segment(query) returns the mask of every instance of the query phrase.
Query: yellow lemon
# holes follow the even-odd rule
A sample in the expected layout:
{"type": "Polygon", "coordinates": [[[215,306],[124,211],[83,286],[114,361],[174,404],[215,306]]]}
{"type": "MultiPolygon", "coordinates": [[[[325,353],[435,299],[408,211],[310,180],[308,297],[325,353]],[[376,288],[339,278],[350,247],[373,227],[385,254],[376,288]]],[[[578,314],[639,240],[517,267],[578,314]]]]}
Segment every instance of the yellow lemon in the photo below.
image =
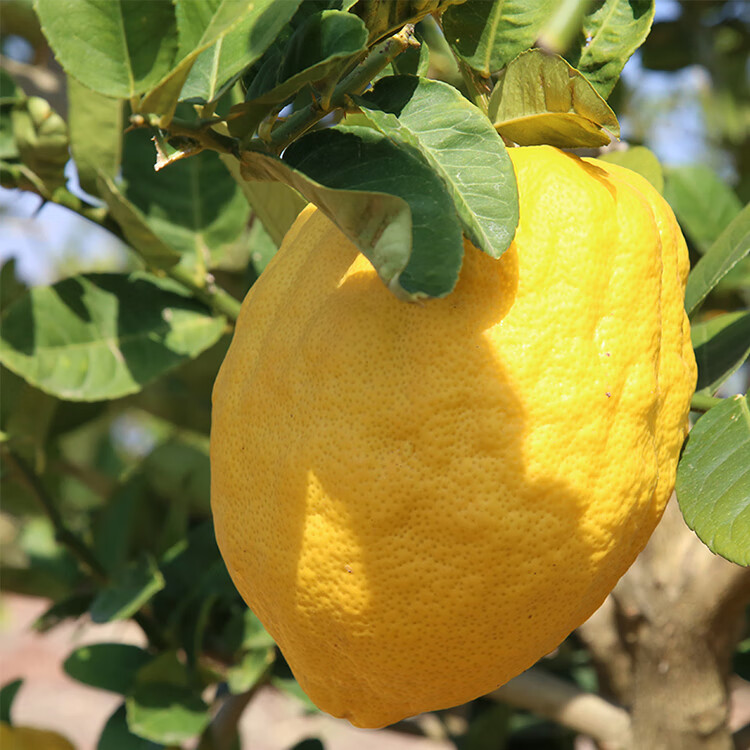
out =
{"type": "Polygon", "coordinates": [[[520,193],[520,223],[512,246],[498,261],[467,245],[456,290],[445,298],[414,305],[397,300],[384,286],[369,263],[320,211],[307,207],[244,303],[232,344],[213,388],[212,503],[218,544],[238,590],[280,646],[304,691],[325,711],[365,727],[379,727],[423,711],[456,705],[493,690],[551,651],[600,604],[649,539],[672,490],[696,374],[683,298],[688,262],[684,240],[668,206],[647,181],[626,169],[544,147],[510,149],[520,193]]]}
{"type": "Polygon", "coordinates": [[[4,722],[0,722],[0,749],[5,750],[74,750],[74,746],[63,736],[55,732],[36,728],[11,726],[4,722]]]}

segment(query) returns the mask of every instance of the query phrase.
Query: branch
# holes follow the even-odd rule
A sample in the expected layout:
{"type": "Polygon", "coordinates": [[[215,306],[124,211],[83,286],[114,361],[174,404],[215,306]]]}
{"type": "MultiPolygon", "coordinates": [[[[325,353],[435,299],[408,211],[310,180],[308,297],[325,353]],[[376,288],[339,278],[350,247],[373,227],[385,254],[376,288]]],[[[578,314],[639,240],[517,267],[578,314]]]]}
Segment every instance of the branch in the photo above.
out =
{"type": "Polygon", "coordinates": [[[408,23],[401,31],[386,40],[377,47],[350,73],[337,84],[327,106],[322,106],[321,102],[317,101],[295,112],[282,124],[273,130],[270,137],[271,145],[277,152],[281,152],[285,147],[298,138],[334,109],[346,106],[351,95],[360,93],[365,90],[375,76],[379,73],[396,57],[417,42],[413,35],[414,26],[408,23]]]}
{"type": "Polygon", "coordinates": [[[609,750],[617,750],[629,746],[630,730],[630,716],[625,710],[596,695],[582,690],[575,685],[538,669],[531,668],[487,696],[498,701],[531,711],[592,738],[609,750]]]}
{"type": "MultiPolygon", "coordinates": [[[[75,195],[63,186],[51,192],[30,170],[22,165],[13,165],[2,162],[2,183],[4,187],[14,187],[38,194],[44,201],[63,206],[92,222],[102,227],[120,239],[127,245],[129,244],[120,227],[112,218],[107,208],[94,206],[75,195]]],[[[181,266],[173,266],[163,272],[192,292],[195,297],[213,310],[233,321],[237,319],[241,305],[239,301],[216,283],[212,274],[205,274],[199,282],[181,266]]]]}

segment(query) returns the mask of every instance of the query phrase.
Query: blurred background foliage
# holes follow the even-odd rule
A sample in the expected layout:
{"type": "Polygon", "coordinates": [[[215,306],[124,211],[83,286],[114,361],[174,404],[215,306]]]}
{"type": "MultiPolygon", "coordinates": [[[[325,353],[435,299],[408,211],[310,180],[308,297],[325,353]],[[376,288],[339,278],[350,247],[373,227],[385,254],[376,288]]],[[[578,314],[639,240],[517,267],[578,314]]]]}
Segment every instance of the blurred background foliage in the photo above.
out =
{"type": "MultiPolygon", "coordinates": [[[[157,660],[139,650],[120,654],[115,648],[74,652],[64,668],[80,682],[121,693],[130,721],[155,741],[149,747],[177,746],[200,734],[211,718],[209,705],[217,691],[249,700],[259,685],[267,684],[314,710],[295,684],[282,657],[235,592],[216,548],[210,523],[208,446],[211,385],[228,345],[229,332],[203,354],[133,395],[111,402],[73,403],[55,399],[2,370],[1,430],[14,441],[21,461],[3,463],[0,547],[3,593],[45,598],[50,606],[34,625],[40,632],[87,612],[95,623],[135,617],[159,652],[157,660]],[[94,548],[96,560],[83,566],[62,527],[94,548]],[[165,724],[174,729],[172,742],[166,742],[165,724]],[[153,696],[170,695],[171,708],[153,696]]],[[[750,198],[750,4],[742,0],[657,0],[655,23],[647,41],[628,64],[609,101],[621,120],[623,142],[650,147],[665,167],[665,193],[685,229],[693,259],[699,257],[750,198]]],[[[42,205],[37,196],[4,190],[0,194],[0,304],[5,310],[27,285],[47,284],[80,272],[135,269],[137,264],[114,236],[53,204],[42,205]]],[[[407,721],[395,729],[443,738],[462,750],[571,749],[578,746],[573,731],[486,697],[440,714],[435,722],[407,721]]],[[[28,0],[2,0],[2,65],[29,94],[45,96],[61,114],[66,111],[63,77],[53,61],[28,0]]],[[[226,247],[214,271],[224,287],[241,299],[276,247],[260,223],[251,216],[244,231],[226,247]]],[[[596,693],[599,686],[588,653],[574,634],[544,662],[544,668],[596,693]]],[[[433,22],[425,21],[417,29],[430,46],[430,76],[462,86],[455,63],[433,22]]],[[[726,279],[713,305],[735,310],[747,306],[750,271],[745,261],[726,279]]],[[[110,720],[99,750],[131,749],[121,709],[110,720]]],[[[746,634],[734,662],[739,675],[750,680],[750,632],[746,634]]],[[[734,380],[735,391],[747,390],[746,371],[734,380]]],[[[77,178],[70,163],[67,175],[74,191],[77,178]]],[[[7,146],[8,133],[0,132],[0,154],[7,146]]],[[[321,747],[311,739],[304,748],[321,747]]]]}

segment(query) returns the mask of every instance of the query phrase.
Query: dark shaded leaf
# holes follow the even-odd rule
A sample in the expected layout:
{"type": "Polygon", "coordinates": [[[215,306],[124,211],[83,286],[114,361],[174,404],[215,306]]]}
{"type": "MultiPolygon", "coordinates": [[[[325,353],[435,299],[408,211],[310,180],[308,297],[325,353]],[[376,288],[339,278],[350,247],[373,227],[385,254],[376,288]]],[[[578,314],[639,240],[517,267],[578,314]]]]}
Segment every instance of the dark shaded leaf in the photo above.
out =
{"type": "Polygon", "coordinates": [[[119,643],[98,643],[76,648],[63,663],[63,669],[73,679],[96,688],[125,695],[134,684],[137,671],[152,659],[148,653],[137,646],[119,643]]]}
{"type": "Polygon", "coordinates": [[[691,326],[691,336],[698,367],[698,379],[696,390],[714,394],[718,387],[740,367],[750,354],[750,312],[735,312],[721,315],[691,326]]]}
{"type": "Polygon", "coordinates": [[[441,179],[408,149],[401,147],[370,128],[337,128],[315,132],[297,141],[286,150],[283,161],[258,153],[244,154],[243,167],[247,176],[259,179],[279,179],[291,185],[327,214],[369,259],[391,291],[405,299],[444,295],[451,291],[457,279],[463,252],[460,226],[448,194],[441,179]]]}
{"type": "Polygon", "coordinates": [[[305,85],[321,80],[334,71],[342,68],[347,62],[365,51],[367,42],[367,30],[361,20],[353,14],[334,10],[327,10],[310,16],[304,23],[297,28],[287,42],[272,48],[249,86],[246,98],[248,102],[271,104],[284,102],[305,85]]]}
{"type": "Polygon", "coordinates": [[[154,561],[149,557],[145,556],[133,562],[120,572],[113,582],[101,589],[92,604],[90,611],[91,618],[96,624],[129,618],[134,614],[159,591],[164,587],[164,578],[154,561]]]}
{"type": "Polygon", "coordinates": [[[7,683],[0,688],[0,721],[12,724],[11,717],[11,713],[12,705],[17,693],[23,683],[23,679],[17,679],[7,683]]]}
{"type": "MultiPolygon", "coordinates": [[[[158,237],[164,245],[183,255],[183,262],[201,267],[209,264],[210,255],[220,253],[222,248],[236,240],[246,226],[250,212],[241,190],[216,154],[206,151],[176,162],[157,172],[153,168],[155,151],[146,131],[137,131],[127,135],[125,142],[121,195],[129,202],[148,229],[158,237]]],[[[139,250],[134,240],[128,237],[129,241],[139,250]]]]}
{"type": "Polygon", "coordinates": [[[125,704],[123,702],[109,718],[103,729],[96,750],[160,750],[164,745],[156,743],[133,734],[128,727],[125,704]]]}
{"type": "Polygon", "coordinates": [[[713,288],[739,263],[750,254],[750,204],[739,212],[719,236],[710,248],[690,272],[686,286],[685,305],[688,314],[693,314],[713,288]]]}

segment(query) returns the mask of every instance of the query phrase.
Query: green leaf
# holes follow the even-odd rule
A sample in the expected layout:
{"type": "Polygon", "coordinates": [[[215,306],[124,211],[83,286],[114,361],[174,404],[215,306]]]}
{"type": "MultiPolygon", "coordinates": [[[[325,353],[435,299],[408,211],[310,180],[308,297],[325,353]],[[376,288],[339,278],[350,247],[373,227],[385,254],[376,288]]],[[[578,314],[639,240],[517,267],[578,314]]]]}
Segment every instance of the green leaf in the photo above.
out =
{"type": "Polygon", "coordinates": [[[307,84],[324,79],[333,72],[342,68],[351,60],[366,50],[367,30],[362,21],[353,14],[334,10],[327,10],[313,15],[297,28],[286,43],[272,48],[249,86],[246,97],[248,102],[273,104],[285,101],[307,84]]]}
{"type": "Polygon", "coordinates": [[[164,127],[171,120],[181,91],[198,56],[212,46],[224,41],[229,34],[241,27],[248,47],[247,63],[261,55],[299,5],[300,0],[177,0],[177,15],[179,23],[179,41],[178,64],[141,100],[140,111],[161,114],[164,127]]]}
{"type": "MultiPolygon", "coordinates": [[[[131,212],[166,246],[183,255],[190,255],[189,263],[203,268],[211,264],[211,256],[220,253],[222,248],[238,238],[248,222],[250,211],[240,186],[234,181],[222,162],[214,152],[206,151],[176,162],[157,172],[153,169],[154,149],[145,131],[137,131],[128,135],[125,142],[122,177],[124,182],[119,189],[123,197],[131,206],[131,212]]],[[[127,237],[135,247],[134,238],[127,237]]]]}
{"type": "Polygon", "coordinates": [[[76,78],[85,86],[103,95],[118,98],[129,99],[142,93],[158,82],[171,68],[177,49],[177,33],[173,3],[145,0],[36,0],[35,7],[44,33],[59,63],[68,74],[76,78]]]}
{"type": "Polygon", "coordinates": [[[690,432],[677,472],[676,492],[680,507],[688,525],[712,551],[739,565],[750,565],[750,493],[746,490],[750,484],[750,410],[746,396],[736,396],[724,400],[701,417],[690,432]]]}
{"type": "Polygon", "coordinates": [[[124,127],[123,101],[105,96],[83,86],[75,78],[67,76],[68,118],[71,150],[76,166],[81,187],[90,194],[97,195],[99,171],[111,180],[115,178],[119,172],[122,154],[122,135],[124,127]]]}
{"type": "Polygon", "coordinates": [[[210,720],[209,708],[201,698],[202,685],[195,673],[191,673],[173,652],[165,652],[138,671],[135,686],[126,700],[127,720],[130,730],[141,737],[168,745],[184,742],[196,736],[206,727],[210,720]]]}
{"type": "Polygon", "coordinates": [[[325,750],[323,744],[320,739],[314,738],[309,738],[301,741],[289,749],[292,750],[325,750]]]}
{"type": "Polygon", "coordinates": [[[654,0],[600,0],[595,10],[584,17],[580,38],[574,48],[565,55],[570,63],[587,77],[601,96],[606,99],[614,87],[626,62],[637,48],[644,42],[649,33],[654,15],[654,0]]]}
{"type": "Polygon", "coordinates": [[[382,78],[371,92],[355,100],[365,109],[365,114],[383,134],[415,150],[443,180],[451,197],[465,234],[475,246],[495,258],[499,258],[512,242],[518,220],[518,195],[513,167],[503,143],[485,116],[453,87],[445,83],[408,76],[382,78]]]}
{"type": "Polygon", "coordinates": [[[742,205],[737,196],[727,184],[719,178],[713,170],[703,165],[693,165],[671,168],[667,171],[664,195],[674,211],[682,227],[701,253],[705,253],[720,234],[742,209],[742,205]]]}
{"type": "MultiPolygon", "coordinates": [[[[241,23],[223,36],[209,48],[203,51],[195,60],[180,94],[180,98],[203,102],[212,102],[219,98],[236,76],[260,57],[293,15],[301,0],[277,0],[272,7],[268,3],[267,12],[245,14],[241,23]]],[[[181,41],[181,48],[187,56],[200,42],[199,35],[207,23],[211,9],[216,9],[219,3],[215,1],[211,3],[180,0],[177,4],[177,18],[181,41]]]]}
{"type": "Polygon", "coordinates": [[[686,286],[685,307],[689,315],[694,313],[712,289],[741,261],[750,254],[750,204],[737,214],[691,271],[686,286]]]}
{"type": "Polygon", "coordinates": [[[280,245],[285,235],[307,202],[298,192],[288,185],[281,182],[259,181],[248,181],[242,177],[240,163],[234,157],[224,156],[222,160],[232,176],[239,185],[254,214],[259,219],[277,247],[280,245]]]}
{"type": "Polygon", "coordinates": [[[590,147],[606,145],[610,142],[610,133],[619,137],[619,126],[615,114],[582,74],[570,66],[563,58],[535,49],[521,54],[511,62],[501,74],[491,96],[489,107],[489,115],[498,131],[503,137],[522,145],[548,144],[560,147],[590,147]]]}
{"type": "Polygon", "coordinates": [[[149,556],[144,556],[131,564],[120,573],[112,583],[101,589],[91,606],[90,613],[93,622],[100,623],[126,619],[133,615],[160,590],[164,587],[164,578],[153,560],[149,556]]]}
{"type": "Polygon", "coordinates": [[[293,186],[328,215],[371,262],[385,283],[394,294],[406,299],[446,295],[454,287],[461,265],[463,250],[461,231],[451,200],[441,179],[408,149],[398,145],[372,129],[352,127],[323,130],[308,135],[294,143],[286,150],[283,161],[257,153],[245,153],[243,163],[246,173],[258,179],[279,179],[293,186]]]}
{"type": "Polygon", "coordinates": [[[57,626],[67,619],[77,619],[86,613],[89,609],[93,600],[93,595],[89,593],[74,593],[54,603],[47,609],[34,621],[33,629],[40,633],[45,633],[57,626]]]}
{"type": "Polygon", "coordinates": [[[715,393],[719,386],[740,367],[750,354],[750,312],[743,311],[721,315],[691,326],[691,337],[698,367],[698,379],[696,390],[705,392],[709,395],[715,393]]]}
{"type": "Polygon", "coordinates": [[[0,320],[0,362],[38,388],[64,399],[90,401],[116,398],[139,391],[143,385],[208,348],[221,337],[225,324],[223,317],[212,317],[204,307],[191,299],[164,288],[164,284],[147,275],[94,274],[70,278],[52,286],[35,288],[8,309],[0,320]]]}
{"type": "Polygon", "coordinates": [[[119,225],[122,232],[130,246],[145,262],[149,267],[165,270],[177,264],[180,260],[180,254],[160,237],[149,225],[147,217],[131,202],[125,196],[112,180],[100,174],[97,183],[97,193],[108,206],[110,214],[119,225]]]}
{"type": "Polygon", "coordinates": [[[126,716],[126,708],[123,702],[110,717],[104,727],[97,745],[97,750],[160,750],[164,745],[155,743],[133,734],[128,727],[126,716]]]}
{"type": "Polygon", "coordinates": [[[272,647],[265,649],[257,649],[246,652],[238,663],[227,670],[226,678],[229,689],[233,694],[239,694],[249,691],[259,682],[275,659],[275,651],[272,647]]]}
{"type": "Polygon", "coordinates": [[[159,445],[147,456],[142,465],[142,469],[153,489],[159,494],[174,503],[187,505],[192,511],[201,511],[207,515],[209,514],[208,500],[210,492],[210,474],[208,452],[208,438],[186,435],[182,437],[174,437],[159,445]]]}
{"type": "Polygon", "coordinates": [[[442,18],[443,29],[447,39],[457,56],[472,68],[486,77],[504,67],[519,54],[533,45],[554,8],[553,0],[496,0],[481,2],[467,2],[447,8],[442,18]]]}
{"type": "Polygon", "coordinates": [[[19,690],[23,683],[23,679],[17,679],[7,683],[0,688],[0,721],[10,724],[12,724],[11,717],[11,711],[13,702],[19,690]]]}
{"type": "Polygon", "coordinates": [[[100,689],[125,695],[135,683],[136,672],[153,658],[147,652],[137,646],[119,643],[99,643],[76,648],[63,663],[63,670],[72,678],[84,684],[100,689]]]}
{"type": "Polygon", "coordinates": [[[662,194],[664,189],[664,176],[662,166],[655,154],[647,148],[642,146],[633,146],[624,151],[611,151],[599,157],[603,161],[619,165],[638,173],[646,179],[662,194]]]}

